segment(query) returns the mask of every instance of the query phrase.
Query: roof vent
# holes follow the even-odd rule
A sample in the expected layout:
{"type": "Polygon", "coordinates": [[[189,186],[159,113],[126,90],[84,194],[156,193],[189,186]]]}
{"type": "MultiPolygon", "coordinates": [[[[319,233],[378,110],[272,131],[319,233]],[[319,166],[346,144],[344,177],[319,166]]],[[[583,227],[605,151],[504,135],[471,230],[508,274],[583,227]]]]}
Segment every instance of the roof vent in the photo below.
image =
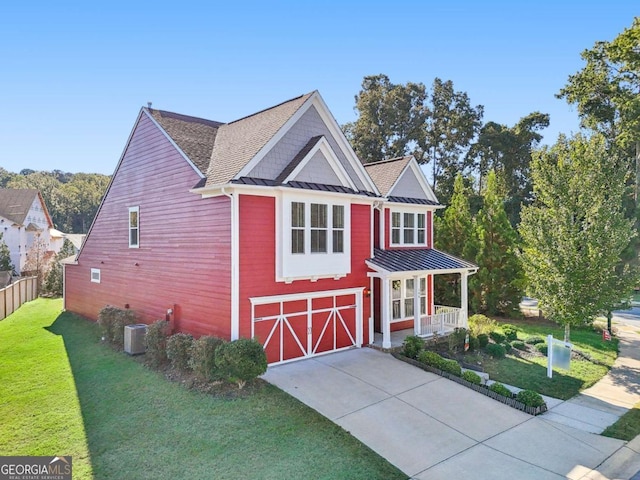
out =
{"type": "Polygon", "coordinates": [[[147,102],[147,105],[150,110],[152,107],[152,102],[147,102]]]}

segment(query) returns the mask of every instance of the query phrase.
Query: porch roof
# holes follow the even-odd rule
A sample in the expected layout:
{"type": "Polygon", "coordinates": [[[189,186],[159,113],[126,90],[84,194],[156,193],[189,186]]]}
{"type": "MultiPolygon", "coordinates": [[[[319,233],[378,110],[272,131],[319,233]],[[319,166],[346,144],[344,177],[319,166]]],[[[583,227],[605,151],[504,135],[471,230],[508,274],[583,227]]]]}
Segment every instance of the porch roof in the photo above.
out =
{"type": "Polygon", "coordinates": [[[374,249],[374,257],[366,261],[367,265],[375,271],[384,274],[401,273],[399,272],[432,273],[438,274],[464,272],[474,273],[478,269],[477,265],[466,261],[444,252],[434,249],[406,249],[388,250],[374,249]]]}

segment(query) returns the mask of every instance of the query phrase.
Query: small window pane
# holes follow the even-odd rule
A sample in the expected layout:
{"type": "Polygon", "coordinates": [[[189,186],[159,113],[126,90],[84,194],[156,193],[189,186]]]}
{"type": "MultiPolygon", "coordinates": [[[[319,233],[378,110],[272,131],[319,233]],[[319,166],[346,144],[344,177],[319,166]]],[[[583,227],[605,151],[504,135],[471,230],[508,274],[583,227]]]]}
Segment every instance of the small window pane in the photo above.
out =
{"type": "Polygon", "coordinates": [[[422,296],[426,295],[426,279],[423,277],[419,279],[419,281],[420,287],[419,285],[420,291],[420,295],[422,296]]]}
{"type": "Polygon", "coordinates": [[[425,231],[424,229],[420,229],[417,233],[417,243],[420,244],[425,244],[425,231]]]}
{"type": "Polygon", "coordinates": [[[414,302],[413,298],[406,298],[405,301],[405,317],[410,317],[414,315],[413,300],[414,302]]]}
{"type": "Polygon", "coordinates": [[[334,230],[333,233],[333,252],[336,253],[343,253],[344,251],[344,244],[343,239],[344,231],[342,230],[334,230]]]}
{"type": "Polygon", "coordinates": [[[420,314],[425,315],[426,313],[426,299],[424,296],[420,298],[420,314]]]}
{"type": "Polygon", "coordinates": [[[407,244],[413,244],[414,242],[414,230],[405,228],[404,231],[404,243],[407,244]]]}
{"type": "Polygon", "coordinates": [[[410,213],[405,213],[404,216],[404,227],[407,228],[411,227],[412,229],[414,226],[414,214],[410,213]]]}
{"type": "Polygon", "coordinates": [[[340,205],[334,205],[333,208],[333,228],[344,228],[344,207],[340,205]]]}
{"type": "Polygon", "coordinates": [[[401,318],[401,304],[400,300],[393,300],[392,305],[392,319],[397,319],[401,318]]]}
{"type": "Polygon", "coordinates": [[[400,230],[398,229],[393,229],[392,232],[392,243],[395,244],[399,244],[400,242],[400,230]]]}
{"type": "Polygon", "coordinates": [[[393,212],[392,215],[392,227],[400,227],[400,221],[401,217],[399,212],[393,212]]]}
{"type": "Polygon", "coordinates": [[[414,280],[412,279],[408,279],[407,278],[405,287],[406,289],[406,297],[413,297],[414,295],[414,280]]]}
{"type": "Polygon", "coordinates": [[[291,250],[293,254],[304,253],[304,230],[300,229],[293,229],[292,232],[291,246],[291,250]]]}
{"type": "Polygon", "coordinates": [[[130,228],[137,228],[138,224],[138,212],[133,210],[129,212],[129,222],[130,228]]]}
{"type": "Polygon", "coordinates": [[[138,244],[138,230],[133,228],[131,229],[130,230],[130,246],[137,246],[138,244]]]}
{"type": "Polygon", "coordinates": [[[327,230],[311,230],[311,253],[327,253],[327,230]]]}
{"type": "Polygon", "coordinates": [[[327,228],[327,204],[315,204],[311,203],[311,228],[327,228]]]}
{"type": "Polygon", "coordinates": [[[417,215],[418,219],[418,228],[425,228],[425,214],[419,214],[417,215]]]}
{"type": "Polygon", "coordinates": [[[401,281],[399,280],[393,280],[392,283],[392,299],[400,299],[401,297],[401,281]]]}
{"type": "Polygon", "coordinates": [[[292,227],[304,227],[305,225],[304,203],[298,202],[292,202],[291,207],[291,223],[292,227]]]}

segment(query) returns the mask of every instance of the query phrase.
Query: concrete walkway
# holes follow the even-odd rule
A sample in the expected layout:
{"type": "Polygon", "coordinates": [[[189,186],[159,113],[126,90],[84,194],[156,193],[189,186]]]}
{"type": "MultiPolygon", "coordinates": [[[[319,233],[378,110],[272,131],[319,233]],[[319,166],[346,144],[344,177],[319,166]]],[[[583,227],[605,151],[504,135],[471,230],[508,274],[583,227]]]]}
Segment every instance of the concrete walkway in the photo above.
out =
{"type": "MultiPolygon", "coordinates": [[[[408,365],[382,352],[365,348],[350,350],[269,368],[264,378],[316,410],[342,427],[411,477],[418,479],[458,478],[525,479],[630,479],[640,470],[640,438],[628,443],[590,433],[566,420],[580,411],[581,402],[562,402],[545,415],[532,417],[443,378],[408,365]]],[[[620,371],[617,364],[610,382],[612,387],[581,394],[599,403],[605,413],[603,403],[623,409],[622,401],[631,403],[637,384],[638,369],[631,356],[628,364],[621,356],[620,371]],[[626,391],[630,396],[619,401],[618,388],[626,391]],[[612,395],[617,403],[607,401],[612,395]]],[[[625,341],[632,350],[637,337],[631,333],[621,343],[621,353],[626,353],[625,341]]],[[[585,421],[584,414],[576,420],[585,421]]]]}

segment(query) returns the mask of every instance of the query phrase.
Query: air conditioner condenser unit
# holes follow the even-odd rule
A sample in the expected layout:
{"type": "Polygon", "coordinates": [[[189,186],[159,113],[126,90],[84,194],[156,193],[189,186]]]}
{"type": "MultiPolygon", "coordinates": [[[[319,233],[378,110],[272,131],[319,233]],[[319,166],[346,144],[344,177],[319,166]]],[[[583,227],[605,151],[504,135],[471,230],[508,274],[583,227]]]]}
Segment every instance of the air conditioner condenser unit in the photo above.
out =
{"type": "Polygon", "coordinates": [[[144,341],[147,328],[147,324],[134,324],[132,325],[128,325],[124,327],[124,348],[125,352],[131,355],[145,354],[145,343],[144,341]]]}

